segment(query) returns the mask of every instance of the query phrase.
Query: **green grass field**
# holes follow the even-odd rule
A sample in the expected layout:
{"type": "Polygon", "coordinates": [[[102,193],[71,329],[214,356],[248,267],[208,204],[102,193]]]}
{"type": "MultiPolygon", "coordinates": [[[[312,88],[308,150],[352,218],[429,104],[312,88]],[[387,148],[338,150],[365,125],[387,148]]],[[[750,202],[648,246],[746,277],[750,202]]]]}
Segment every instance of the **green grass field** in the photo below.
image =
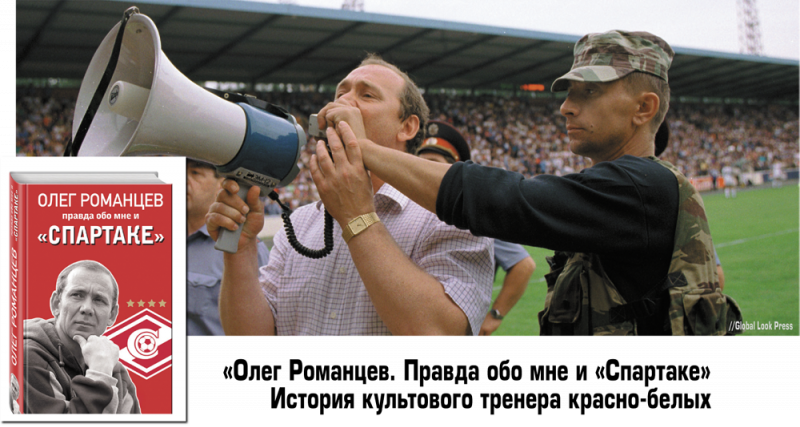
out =
{"type": "MultiPolygon", "coordinates": [[[[800,264],[798,260],[798,185],[785,185],[780,188],[764,188],[740,191],[735,199],[726,199],[722,193],[707,194],[703,195],[714,243],[723,266],[725,277],[725,293],[733,297],[740,305],[745,322],[774,325],[776,322],[793,325],[791,330],[766,329],[747,331],[743,335],[797,335],[800,328],[799,309],[800,294],[799,279],[800,264]]],[[[543,276],[550,270],[544,258],[553,252],[529,246],[528,250],[538,266],[525,294],[505,319],[494,335],[539,335],[537,314],[543,307],[546,289],[543,276]]],[[[502,269],[496,278],[494,296],[498,294],[504,275],[502,269]]]]}

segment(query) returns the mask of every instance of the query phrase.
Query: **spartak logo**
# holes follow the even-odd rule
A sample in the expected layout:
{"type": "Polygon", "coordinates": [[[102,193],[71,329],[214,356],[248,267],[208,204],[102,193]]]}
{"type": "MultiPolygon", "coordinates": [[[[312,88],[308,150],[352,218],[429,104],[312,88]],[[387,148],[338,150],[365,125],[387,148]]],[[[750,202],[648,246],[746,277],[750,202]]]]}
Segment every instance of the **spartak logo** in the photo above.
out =
{"type": "Polygon", "coordinates": [[[128,370],[146,379],[153,377],[171,366],[172,356],[172,345],[171,322],[163,317],[148,309],[144,309],[107,330],[105,335],[120,348],[119,360],[128,370]]]}

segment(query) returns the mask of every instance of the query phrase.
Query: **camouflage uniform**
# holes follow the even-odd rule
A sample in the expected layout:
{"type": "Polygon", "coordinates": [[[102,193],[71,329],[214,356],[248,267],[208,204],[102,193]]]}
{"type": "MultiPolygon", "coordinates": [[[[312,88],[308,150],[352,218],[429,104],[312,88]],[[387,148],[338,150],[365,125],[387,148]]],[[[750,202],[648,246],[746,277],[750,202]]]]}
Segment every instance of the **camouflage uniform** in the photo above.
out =
{"type": "Polygon", "coordinates": [[[545,308],[539,315],[541,335],[633,335],[637,334],[636,319],[653,315],[662,298],[668,298],[669,307],[665,327],[673,335],[722,335],[735,332],[729,328],[733,321],[742,320],[738,305],[733,299],[721,293],[717,276],[712,242],[702,200],[690,182],[669,163],[650,157],[673,173],[678,180],[680,201],[675,233],[673,255],[667,275],[661,283],[655,285],[642,299],[628,303],[620,294],[604,270],[597,254],[559,252],[547,259],[551,266],[551,272],[545,276],[548,286],[545,308]]]}
{"type": "MultiPolygon", "coordinates": [[[[652,284],[648,292],[640,300],[627,302],[609,278],[597,254],[558,252],[548,260],[552,270],[546,277],[548,288],[544,310],[538,314],[542,335],[637,335],[637,320],[654,315],[661,304],[668,305],[668,318],[664,320],[664,329],[674,335],[725,335],[732,321],[741,320],[740,309],[733,299],[722,294],[719,288],[711,237],[701,197],[688,180],[670,164],[650,157],[675,174],[679,188],[679,204],[672,259],[666,276],[661,283],[652,284]]],[[[667,74],[674,52],[664,40],[645,32],[611,31],[603,34],[588,34],[577,42],[574,50],[575,58],[571,71],[553,82],[552,92],[569,89],[569,81],[608,83],[638,71],[654,75],[667,82],[667,74]]]]}

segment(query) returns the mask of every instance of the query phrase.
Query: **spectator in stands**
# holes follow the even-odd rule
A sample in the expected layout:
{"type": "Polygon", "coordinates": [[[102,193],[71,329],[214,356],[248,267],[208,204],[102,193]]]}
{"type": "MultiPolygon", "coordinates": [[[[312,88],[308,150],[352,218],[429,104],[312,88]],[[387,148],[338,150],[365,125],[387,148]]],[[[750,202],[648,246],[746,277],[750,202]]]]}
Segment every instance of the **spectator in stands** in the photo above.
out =
{"type": "Polygon", "coordinates": [[[17,156],[59,156],[63,154],[65,140],[69,137],[70,129],[69,123],[71,122],[74,109],[75,100],[60,93],[56,97],[52,90],[45,90],[40,96],[34,96],[36,91],[32,88],[17,89],[17,156]]]}
{"type": "MultiPolygon", "coordinates": [[[[471,158],[478,163],[504,168],[530,176],[544,173],[561,176],[576,172],[589,166],[588,159],[570,153],[564,127],[564,117],[559,114],[559,101],[539,97],[491,95],[447,95],[430,93],[425,96],[433,117],[451,123],[466,136],[471,148],[471,158]]],[[[796,107],[781,105],[747,105],[698,104],[671,102],[670,110],[671,147],[658,157],[673,164],[686,176],[694,177],[707,173],[713,177],[726,163],[744,170],[767,171],[777,158],[783,163],[784,170],[797,168],[798,117],[796,107]]],[[[70,125],[77,91],[57,90],[51,91],[26,87],[17,89],[17,156],[59,156],[63,154],[63,142],[71,132],[70,125]],[[44,127],[44,116],[52,115],[52,130],[44,127]]],[[[323,92],[260,92],[258,98],[287,107],[305,127],[307,116],[325,106],[323,92]]],[[[319,197],[307,166],[314,149],[312,144],[307,144],[298,161],[301,171],[295,181],[282,190],[281,198],[293,208],[317,201],[319,197]]]]}
{"type": "MultiPolygon", "coordinates": [[[[505,317],[524,294],[531,276],[536,268],[534,260],[521,245],[493,239],[494,247],[495,271],[501,266],[506,273],[505,278],[500,291],[490,310],[486,315],[480,330],[480,335],[491,335],[498,328],[505,317]]],[[[426,138],[416,153],[419,157],[436,162],[452,164],[458,161],[465,161],[470,160],[470,149],[465,139],[456,129],[446,122],[431,120],[427,126],[426,138]]]]}

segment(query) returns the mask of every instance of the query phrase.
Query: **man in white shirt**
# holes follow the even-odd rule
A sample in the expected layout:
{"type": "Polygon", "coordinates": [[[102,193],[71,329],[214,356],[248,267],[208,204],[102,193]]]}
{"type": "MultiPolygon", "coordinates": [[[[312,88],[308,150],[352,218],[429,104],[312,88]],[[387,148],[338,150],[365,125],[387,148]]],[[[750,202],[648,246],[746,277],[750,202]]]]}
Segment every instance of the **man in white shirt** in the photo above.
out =
{"type": "MultiPolygon", "coordinates": [[[[243,226],[237,254],[226,254],[220,305],[221,318],[226,334],[269,335],[273,334],[416,335],[448,334],[459,335],[477,335],[490,301],[493,280],[491,241],[446,225],[433,215],[363,168],[360,158],[351,160],[341,151],[332,152],[333,158],[318,163],[320,150],[327,149],[321,141],[309,165],[322,201],[298,209],[292,217],[298,240],[308,247],[322,247],[323,205],[336,221],[333,253],[320,260],[311,260],[298,255],[290,248],[284,232],[276,234],[268,266],[259,271],[255,263],[255,241],[263,223],[263,207],[258,200],[258,189],[250,189],[246,203],[236,196],[238,185],[233,181],[226,181],[207,219],[208,231],[215,237],[220,227],[232,230],[243,226]]],[[[357,134],[390,148],[413,153],[421,141],[428,110],[416,85],[397,67],[370,55],[338,85],[335,99],[319,112],[319,125],[331,135],[345,121],[357,134]]]]}

